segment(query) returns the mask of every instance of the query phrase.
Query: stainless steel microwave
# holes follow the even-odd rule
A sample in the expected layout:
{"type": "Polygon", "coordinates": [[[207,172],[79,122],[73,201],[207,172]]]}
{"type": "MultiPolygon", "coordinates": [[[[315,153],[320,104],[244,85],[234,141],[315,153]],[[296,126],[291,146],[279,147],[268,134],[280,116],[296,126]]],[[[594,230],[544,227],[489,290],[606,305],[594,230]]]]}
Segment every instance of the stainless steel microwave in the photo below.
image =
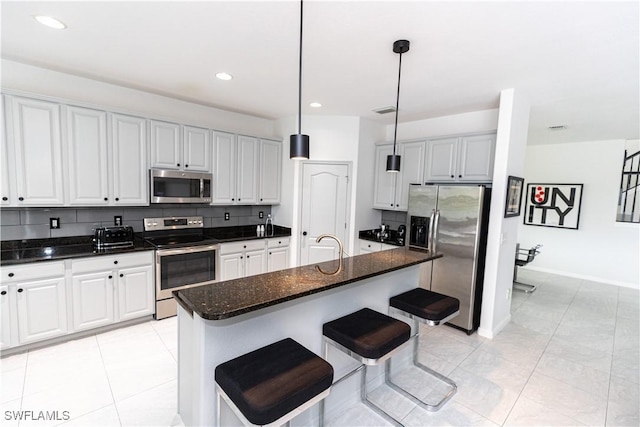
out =
{"type": "Polygon", "coordinates": [[[150,203],[211,203],[211,198],[212,174],[205,173],[158,169],[150,169],[150,203]]]}

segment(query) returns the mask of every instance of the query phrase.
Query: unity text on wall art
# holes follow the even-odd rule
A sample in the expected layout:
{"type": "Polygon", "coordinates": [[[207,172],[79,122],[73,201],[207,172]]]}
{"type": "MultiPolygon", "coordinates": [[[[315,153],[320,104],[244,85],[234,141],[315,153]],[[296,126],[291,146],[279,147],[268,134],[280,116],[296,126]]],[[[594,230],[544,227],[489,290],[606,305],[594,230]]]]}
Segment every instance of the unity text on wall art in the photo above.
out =
{"type": "Polygon", "coordinates": [[[578,229],[583,184],[528,184],[526,195],[526,208],[524,214],[524,224],[559,228],[578,229]]]}

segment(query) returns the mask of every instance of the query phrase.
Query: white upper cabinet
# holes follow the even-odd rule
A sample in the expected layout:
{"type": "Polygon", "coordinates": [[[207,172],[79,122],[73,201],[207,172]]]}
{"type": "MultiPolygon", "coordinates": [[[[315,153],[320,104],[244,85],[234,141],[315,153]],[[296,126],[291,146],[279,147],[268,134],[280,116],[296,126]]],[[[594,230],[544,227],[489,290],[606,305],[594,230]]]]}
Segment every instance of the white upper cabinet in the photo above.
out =
{"type": "Polygon", "coordinates": [[[237,202],[241,204],[254,204],[258,202],[257,185],[259,152],[258,149],[258,139],[241,135],[237,136],[237,179],[236,184],[237,202]]]}
{"type": "Polygon", "coordinates": [[[490,182],[492,179],[495,148],[495,134],[489,134],[432,140],[427,143],[427,155],[425,175],[425,182],[449,182],[453,181],[470,182],[490,182]]]}
{"type": "Polygon", "coordinates": [[[276,204],[280,202],[281,186],[282,151],[281,143],[277,141],[264,140],[251,137],[220,132],[213,132],[213,185],[212,204],[276,204]]]}
{"type": "Polygon", "coordinates": [[[447,138],[445,139],[435,140],[427,142],[427,163],[425,181],[429,182],[434,181],[455,181],[456,177],[456,169],[458,142],[458,138],[447,138]]]}
{"type": "Polygon", "coordinates": [[[68,173],[66,180],[68,187],[69,203],[73,205],[109,205],[109,186],[107,134],[107,114],[102,111],[76,107],[65,107],[66,123],[66,153],[67,167],[64,172],[68,173]]]}
{"type": "Polygon", "coordinates": [[[492,181],[496,138],[493,134],[491,135],[480,135],[460,138],[460,155],[458,159],[458,179],[461,181],[481,181],[485,182],[492,181]]]}
{"type": "Polygon", "coordinates": [[[421,185],[423,181],[425,148],[425,142],[422,141],[397,144],[396,151],[401,157],[400,173],[386,172],[386,162],[387,156],[393,154],[393,145],[382,145],[377,147],[376,152],[376,174],[374,187],[374,208],[389,210],[397,210],[406,211],[408,208],[408,194],[410,185],[421,185]]]}
{"type": "Polygon", "coordinates": [[[18,206],[55,206],[64,204],[62,162],[62,147],[61,140],[60,105],[50,102],[11,96],[5,97],[7,113],[12,119],[7,120],[8,142],[11,146],[11,160],[14,166],[16,194],[17,200],[10,204],[18,206]]]}
{"type": "Polygon", "coordinates": [[[151,164],[153,168],[211,172],[211,159],[210,130],[191,126],[184,126],[174,123],[150,120],[151,142],[151,164]]]}
{"type": "Polygon", "coordinates": [[[260,172],[259,185],[259,203],[270,204],[277,204],[281,202],[282,145],[281,141],[260,140],[260,164],[259,168],[260,172]]]}
{"type": "MultiPolygon", "coordinates": [[[[10,205],[13,200],[13,194],[11,190],[10,179],[8,153],[6,130],[6,125],[4,115],[0,115],[0,193],[0,205],[10,205]]],[[[4,96],[2,101],[4,102],[4,96]]]]}
{"type": "Polygon", "coordinates": [[[220,132],[213,132],[213,173],[214,177],[212,185],[212,204],[231,204],[235,203],[236,195],[235,185],[236,179],[236,163],[235,158],[236,136],[232,134],[220,132]]]}
{"type": "Polygon", "coordinates": [[[180,124],[150,120],[151,149],[151,165],[154,168],[171,169],[182,169],[181,156],[180,124]]]}
{"type": "Polygon", "coordinates": [[[184,170],[211,172],[211,150],[210,131],[206,129],[189,126],[183,126],[183,156],[184,170]]]}
{"type": "Polygon", "coordinates": [[[149,204],[149,178],[147,148],[146,120],[143,118],[118,114],[110,114],[111,124],[111,173],[110,202],[115,205],[123,205],[140,206],[149,204]]]}

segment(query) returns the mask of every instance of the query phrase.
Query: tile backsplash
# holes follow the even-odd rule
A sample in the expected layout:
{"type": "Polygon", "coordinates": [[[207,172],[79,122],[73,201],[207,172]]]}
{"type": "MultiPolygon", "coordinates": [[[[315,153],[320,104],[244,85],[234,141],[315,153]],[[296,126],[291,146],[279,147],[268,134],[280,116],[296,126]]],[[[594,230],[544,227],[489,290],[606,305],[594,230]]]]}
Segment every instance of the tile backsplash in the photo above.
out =
{"type": "MultiPolygon", "coordinates": [[[[221,227],[230,226],[264,224],[266,217],[271,211],[271,206],[266,205],[256,206],[233,206],[183,205],[164,204],[148,207],[128,207],[120,208],[116,207],[76,208],[3,208],[0,212],[0,240],[33,239],[92,235],[94,227],[114,225],[114,216],[122,216],[124,225],[131,225],[137,233],[143,231],[143,218],[177,216],[203,216],[206,227],[221,227]],[[50,229],[49,222],[50,218],[60,218],[60,229],[50,229]],[[264,213],[264,219],[259,218],[259,211],[264,213]],[[229,213],[229,220],[224,219],[225,213],[229,213]]],[[[277,224],[276,217],[273,224],[277,224]]]]}
{"type": "Polygon", "coordinates": [[[391,230],[397,230],[399,225],[406,225],[407,212],[392,211],[382,210],[381,221],[384,225],[388,225],[391,230]]]}

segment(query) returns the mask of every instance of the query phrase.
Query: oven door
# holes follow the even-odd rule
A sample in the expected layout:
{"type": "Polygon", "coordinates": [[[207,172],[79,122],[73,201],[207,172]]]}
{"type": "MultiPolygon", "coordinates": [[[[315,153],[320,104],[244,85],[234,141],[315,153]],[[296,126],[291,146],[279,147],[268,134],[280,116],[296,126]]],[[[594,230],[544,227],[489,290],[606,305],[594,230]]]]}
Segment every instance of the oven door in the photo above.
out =
{"type": "Polygon", "coordinates": [[[206,245],[172,249],[158,249],[156,252],[156,299],[159,300],[172,298],[172,291],[188,287],[210,283],[216,280],[215,268],[217,245],[206,245]]]}

